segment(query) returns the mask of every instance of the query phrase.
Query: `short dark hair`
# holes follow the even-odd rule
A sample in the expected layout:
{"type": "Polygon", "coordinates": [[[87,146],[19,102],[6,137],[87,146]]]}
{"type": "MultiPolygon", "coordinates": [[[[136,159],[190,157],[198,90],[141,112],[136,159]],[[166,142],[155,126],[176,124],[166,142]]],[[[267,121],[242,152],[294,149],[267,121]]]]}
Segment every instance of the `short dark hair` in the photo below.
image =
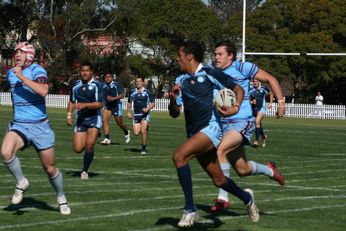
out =
{"type": "Polygon", "coordinates": [[[217,42],[216,48],[218,47],[225,46],[226,48],[226,52],[229,54],[233,54],[233,62],[236,58],[237,53],[236,48],[234,43],[230,41],[223,41],[218,43],[217,42]]]}
{"type": "Polygon", "coordinates": [[[80,68],[83,66],[89,66],[92,71],[93,69],[93,67],[91,63],[87,61],[83,61],[82,63],[81,61],[80,68]]]}
{"type": "Polygon", "coordinates": [[[136,76],[135,79],[140,78],[141,78],[144,83],[144,79],[145,80],[143,76],[136,76]]]}
{"type": "Polygon", "coordinates": [[[203,63],[204,55],[204,49],[200,42],[196,41],[185,41],[178,47],[183,47],[183,51],[187,54],[193,54],[196,61],[201,63],[202,61],[203,63]]]}

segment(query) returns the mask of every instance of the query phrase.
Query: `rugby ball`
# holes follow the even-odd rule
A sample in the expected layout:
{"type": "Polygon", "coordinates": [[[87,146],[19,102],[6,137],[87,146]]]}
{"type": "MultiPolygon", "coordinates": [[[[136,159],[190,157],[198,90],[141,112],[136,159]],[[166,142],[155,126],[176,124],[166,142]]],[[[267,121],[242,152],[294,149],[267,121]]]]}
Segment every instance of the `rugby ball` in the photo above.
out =
{"type": "Polygon", "coordinates": [[[215,96],[214,103],[214,104],[217,110],[218,109],[224,106],[234,106],[234,105],[236,101],[236,97],[235,93],[231,90],[226,88],[219,90],[215,96]]]}

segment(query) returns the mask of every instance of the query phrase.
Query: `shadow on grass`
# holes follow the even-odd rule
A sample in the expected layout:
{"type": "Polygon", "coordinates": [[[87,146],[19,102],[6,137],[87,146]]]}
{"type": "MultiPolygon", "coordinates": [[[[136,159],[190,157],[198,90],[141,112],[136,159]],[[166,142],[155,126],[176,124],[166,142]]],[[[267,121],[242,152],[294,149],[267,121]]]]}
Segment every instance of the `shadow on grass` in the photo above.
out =
{"type": "Polygon", "coordinates": [[[125,148],[124,151],[134,152],[139,153],[141,152],[141,149],[135,148],[125,148]]]}
{"type": "Polygon", "coordinates": [[[241,214],[227,210],[224,211],[219,213],[210,213],[210,206],[204,205],[197,205],[198,210],[202,210],[206,212],[207,214],[203,216],[204,220],[204,221],[197,220],[197,222],[192,226],[194,227],[186,228],[179,228],[177,225],[180,219],[180,218],[163,217],[159,218],[155,224],[156,225],[169,225],[178,229],[179,230],[193,230],[204,231],[213,229],[218,228],[224,224],[222,220],[218,217],[221,215],[224,216],[228,216],[235,217],[242,216],[245,214],[241,214]]]}
{"type": "Polygon", "coordinates": [[[22,214],[29,212],[26,210],[27,211],[23,211],[23,209],[30,208],[34,208],[43,210],[54,211],[59,211],[58,208],[55,208],[49,205],[45,202],[33,199],[34,198],[27,197],[29,198],[24,198],[20,204],[14,205],[9,205],[2,210],[4,211],[13,212],[14,215],[24,215],[22,214]]]}
{"type": "MultiPolygon", "coordinates": [[[[67,173],[65,174],[72,176],[72,177],[76,177],[80,178],[81,174],[81,171],[68,171],[64,173],[67,173]]],[[[100,174],[99,173],[89,172],[88,171],[89,178],[96,177],[98,177],[100,174]]]]}
{"type": "Polygon", "coordinates": [[[118,142],[114,143],[116,142],[112,142],[109,144],[105,144],[97,143],[98,145],[105,146],[109,146],[118,145],[122,145],[118,142]]]}

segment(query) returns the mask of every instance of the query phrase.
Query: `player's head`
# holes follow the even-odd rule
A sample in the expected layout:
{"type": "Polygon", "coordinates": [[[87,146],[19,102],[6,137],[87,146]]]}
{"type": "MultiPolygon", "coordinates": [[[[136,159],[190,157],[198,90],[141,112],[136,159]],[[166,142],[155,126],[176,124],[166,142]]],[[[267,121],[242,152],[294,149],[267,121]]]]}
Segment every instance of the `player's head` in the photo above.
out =
{"type": "Polygon", "coordinates": [[[214,66],[220,69],[224,69],[231,65],[234,60],[235,60],[236,56],[236,51],[235,46],[232,42],[226,42],[228,41],[223,42],[219,42],[216,46],[216,47],[214,51],[214,66]]]}
{"type": "Polygon", "coordinates": [[[24,67],[28,66],[33,62],[35,54],[35,50],[33,46],[27,42],[19,42],[15,48],[15,62],[17,66],[21,66],[24,67]]]}
{"type": "Polygon", "coordinates": [[[135,80],[135,84],[137,89],[141,89],[144,85],[144,77],[138,76],[137,76],[135,80]]]}
{"type": "Polygon", "coordinates": [[[260,86],[260,81],[256,79],[254,79],[253,82],[253,87],[255,88],[259,88],[260,86]]]}
{"type": "Polygon", "coordinates": [[[93,71],[93,67],[91,63],[89,62],[82,62],[80,65],[80,71],[81,79],[84,81],[88,82],[92,77],[93,71]]]}
{"type": "Polygon", "coordinates": [[[179,47],[177,57],[177,61],[179,66],[182,71],[189,71],[189,66],[194,62],[200,63],[203,61],[204,57],[204,50],[202,46],[199,42],[195,41],[187,41],[182,43],[179,47]]]}
{"type": "Polygon", "coordinates": [[[106,71],[108,72],[105,72],[104,77],[103,75],[104,80],[107,84],[111,83],[113,79],[113,75],[110,71],[106,71]]]}

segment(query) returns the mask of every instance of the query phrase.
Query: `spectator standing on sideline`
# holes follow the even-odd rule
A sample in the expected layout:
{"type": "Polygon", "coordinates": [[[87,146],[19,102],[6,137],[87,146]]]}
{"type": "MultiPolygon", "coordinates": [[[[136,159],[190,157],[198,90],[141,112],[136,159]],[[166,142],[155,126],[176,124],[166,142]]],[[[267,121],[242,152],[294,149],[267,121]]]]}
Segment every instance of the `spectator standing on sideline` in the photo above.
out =
{"type": "Polygon", "coordinates": [[[322,96],[320,91],[318,91],[316,96],[315,98],[315,102],[317,110],[318,116],[321,116],[323,111],[323,100],[324,100],[323,96],[322,96]]]}
{"type": "Polygon", "coordinates": [[[55,152],[55,135],[50,126],[46,110],[45,97],[48,93],[49,85],[46,71],[39,64],[33,64],[33,59],[35,54],[35,50],[33,46],[27,42],[20,42],[15,49],[15,67],[9,70],[6,77],[10,87],[10,91],[12,96],[14,119],[8,126],[8,130],[3,139],[1,150],[1,154],[5,165],[17,181],[16,188],[11,200],[13,204],[19,204],[23,198],[24,192],[28,190],[30,184],[27,178],[23,174],[20,162],[16,155],[18,150],[22,150],[31,145],[34,146],[40,158],[42,166],[48,176],[49,180],[56,192],[60,213],[64,215],[69,215],[71,211],[63,190],[63,178],[62,174],[55,164],[56,159],[55,152]]]}
{"type": "Polygon", "coordinates": [[[80,71],[81,79],[77,80],[72,86],[70,92],[70,100],[68,104],[67,121],[67,125],[71,126],[73,122],[72,115],[73,111],[76,110],[76,120],[74,129],[73,148],[76,153],[80,153],[85,150],[83,168],[81,174],[81,180],[85,180],[89,178],[88,169],[94,158],[94,146],[99,133],[99,131],[102,125],[101,110],[103,106],[103,96],[102,87],[100,83],[92,77],[92,65],[88,62],[83,62],[80,66],[80,71]]]}

